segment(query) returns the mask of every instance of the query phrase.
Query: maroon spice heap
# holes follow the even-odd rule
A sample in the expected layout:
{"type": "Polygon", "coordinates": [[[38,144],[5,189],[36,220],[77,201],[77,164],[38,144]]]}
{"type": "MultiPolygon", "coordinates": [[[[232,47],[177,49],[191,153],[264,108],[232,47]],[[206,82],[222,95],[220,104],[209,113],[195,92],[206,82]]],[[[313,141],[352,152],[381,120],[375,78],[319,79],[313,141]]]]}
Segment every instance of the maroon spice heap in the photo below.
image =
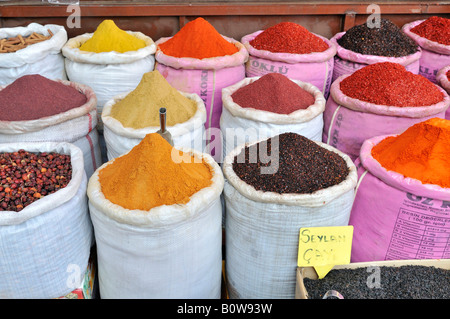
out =
{"type": "Polygon", "coordinates": [[[278,136],[278,143],[274,143],[275,138],[270,138],[266,141],[247,146],[240,152],[245,152],[245,161],[242,155],[237,155],[234,160],[233,165],[233,170],[240,179],[246,183],[252,186],[257,190],[282,194],[307,194],[336,185],[340,183],[347,178],[349,171],[348,167],[344,159],[336,153],[328,150],[303,136],[295,133],[284,133],[278,136]],[[273,174],[267,174],[261,173],[261,168],[269,166],[274,163],[260,161],[260,147],[265,143],[263,152],[269,154],[273,152],[278,152],[278,170],[273,174]],[[253,160],[251,154],[258,154],[257,161],[253,160]]]}
{"type": "Polygon", "coordinates": [[[447,71],[446,75],[448,80],[450,81],[450,70],[448,71],[447,71]]]}
{"type": "Polygon", "coordinates": [[[315,52],[323,52],[329,48],[328,44],[322,39],[312,33],[302,26],[292,22],[283,22],[266,29],[249,42],[250,45],[256,49],[261,50],[266,50],[275,53],[309,54],[315,52]]]}
{"type": "Polygon", "coordinates": [[[340,86],[341,91],[347,96],[363,101],[375,104],[381,105],[403,107],[408,107],[429,106],[443,101],[444,97],[443,93],[430,81],[423,76],[414,74],[408,71],[400,64],[388,62],[382,62],[366,66],[356,71],[352,74],[341,81],[340,86]]]}
{"type": "Polygon", "coordinates": [[[450,45],[450,19],[445,18],[436,16],[432,16],[418,25],[411,29],[411,32],[418,34],[420,36],[432,41],[445,45],[450,45]]]}
{"type": "Polygon", "coordinates": [[[70,155],[66,155],[53,152],[32,153],[24,150],[20,150],[16,152],[10,152],[0,153],[0,211],[20,211],[29,205],[42,197],[53,193],[67,186],[72,177],[72,172],[71,159],[70,155]]]}
{"type": "Polygon", "coordinates": [[[244,108],[252,108],[280,114],[289,114],[300,109],[305,109],[316,102],[313,95],[305,90],[285,76],[278,73],[270,73],[263,76],[251,83],[236,90],[231,96],[234,102],[244,108]]]}
{"type": "Polygon", "coordinates": [[[0,91],[0,108],[3,112],[0,112],[0,120],[5,121],[17,121],[34,120],[58,114],[80,106],[87,102],[87,97],[72,87],[63,84],[46,78],[37,74],[26,75],[19,78],[0,91]]]}

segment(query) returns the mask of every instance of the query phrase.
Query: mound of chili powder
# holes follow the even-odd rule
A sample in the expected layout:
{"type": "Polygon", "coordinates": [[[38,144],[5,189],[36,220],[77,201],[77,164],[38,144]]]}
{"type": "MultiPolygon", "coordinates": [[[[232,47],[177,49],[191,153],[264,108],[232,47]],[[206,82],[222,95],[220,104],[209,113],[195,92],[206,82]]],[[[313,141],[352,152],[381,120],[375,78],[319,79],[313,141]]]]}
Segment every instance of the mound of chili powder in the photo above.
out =
{"type": "Polygon", "coordinates": [[[433,16],[424,21],[410,30],[412,32],[418,34],[418,35],[434,42],[446,45],[450,45],[450,19],[445,18],[436,16],[433,16]]]}
{"type": "Polygon", "coordinates": [[[337,41],[340,46],[351,51],[366,55],[384,56],[391,57],[400,57],[410,55],[416,53],[418,50],[418,45],[410,38],[397,26],[389,20],[385,19],[380,19],[380,28],[368,26],[367,22],[363,24],[352,27],[339,39],[337,41]]]}
{"type": "Polygon", "coordinates": [[[251,83],[236,90],[231,96],[234,102],[244,108],[252,108],[280,114],[289,114],[300,109],[305,109],[316,102],[313,95],[305,90],[285,76],[278,73],[270,73],[263,76],[251,83]]]}
{"type": "Polygon", "coordinates": [[[241,180],[259,190],[267,192],[273,192],[281,194],[289,193],[296,194],[308,194],[318,190],[327,188],[340,183],[348,176],[349,170],[344,159],[336,153],[328,150],[320,146],[316,143],[298,134],[292,133],[283,133],[277,137],[271,138],[265,141],[243,148],[242,152],[245,152],[245,160],[243,160],[243,154],[236,156],[233,163],[233,169],[236,174],[241,180]],[[279,154],[273,157],[278,158],[278,170],[273,174],[262,174],[260,169],[271,165],[274,163],[264,161],[260,161],[261,156],[258,155],[256,160],[252,154],[259,154],[262,143],[268,143],[262,147],[262,151],[270,157],[274,154],[279,154]]]}
{"type": "Polygon", "coordinates": [[[305,54],[316,52],[323,52],[329,48],[328,44],[322,39],[312,33],[302,26],[292,22],[283,22],[266,29],[249,42],[250,45],[256,49],[261,50],[266,50],[275,53],[282,53],[305,54]]]}
{"type": "Polygon", "coordinates": [[[414,74],[408,71],[400,64],[388,62],[381,62],[363,67],[344,79],[340,83],[340,89],[346,96],[370,103],[381,105],[403,107],[408,107],[429,106],[443,101],[444,95],[434,84],[423,76],[414,74]]]}
{"type": "Polygon", "coordinates": [[[16,121],[33,120],[62,113],[74,108],[81,106],[87,102],[87,97],[74,88],[52,80],[37,74],[23,76],[19,78],[0,91],[0,108],[3,112],[0,112],[0,120],[5,121],[16,121]]]}

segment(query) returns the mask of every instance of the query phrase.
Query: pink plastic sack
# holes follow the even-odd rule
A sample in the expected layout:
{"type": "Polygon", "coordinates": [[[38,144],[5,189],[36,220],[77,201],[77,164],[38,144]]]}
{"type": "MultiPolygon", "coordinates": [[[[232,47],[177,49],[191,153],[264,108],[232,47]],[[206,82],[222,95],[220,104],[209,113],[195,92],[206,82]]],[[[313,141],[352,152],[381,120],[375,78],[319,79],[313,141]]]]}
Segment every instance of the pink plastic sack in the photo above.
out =
{"type": "Polygon", "coordinates": [[[224,38],[238,47],[239,51],[232,55],[210,58],[201,59],[189,58],[178,58],[169,56],[163,53],[159,48],[159,44],[166,42],[169,38],[162,38],[156,41],[158,48],[155,57],[157,63],[156,68],[174,88],[187,93],[196,93],[204,101],[207,114],[207,120],[205,124],[206,129],[211,128],[220,128],[220,117],[222,110],[221,90],[224,88],[236,83],[245,78],[245,63],[248,58],[248,53],[243,45],[236,40],[223,36],[224,38]]]}
{"type": "MultiPolygon", "coordinates": [[[[449,94],[450,94],[450,82],[447,76],[447,74],[450,70],[450,65],[448,65],[437,72],[436,79],[437,83],[449,94]]],[[[450,120],[450,108],[448,108],[446,113],[445,118],[449,120],[450,120]]]]}
{"type": "Polygon", "coordinates": [[[399,107],[380,105],[365,102],[346,96],[340,89],[340,81],[351,75],[344,75],[334,81],[331,87],[330,96],[327,101],[324,113],[324,126],[322,138],[322,142],[326,143],[349,155],[354,161],[358,157],[362,143],[366,140],[375,136],[400,133],[412,125],[434,117],[445,118],[445,113],[450,104],[450,97],[442,88],[438,87],[444,94],[444,100],[436,104],[423,107],[399,107]]]}
{"type": "Polygon", "coordinates": [[[419,74],[427,78],[434,83],[437,83],[436,76],[438,71],[444,67],[450,64],[450,45],[445,45],[434,42],[418,35],[418,34],[411,32],[411,29],[426,20],[418,20],[413,22],[406,24],[402,28],[404,32],[418,44],[422,49],[422,55],[420,59],[420,67],[419,74]]]}
{"type": "Polygon", "coordinates": [[[437,185],[423,184],[418,180],[405,177],[398,173],[386,170],[371,155],[372,148],[387,136],[381,136],[366,140],[362,146],[360,158],[356,159],[359,180],[349,222],[354,228],[351,262],[359,262],[389,260],[420,259],[433,259],[450,258],[450,189],[441,187],[437,185]]]}
{"type": "Polygon", "coordinates": [[[323,52],[318,52],[307,54],[275,53],[269,51],[256,49],[250,45],[250,41],[265,30],[260,30],[245,36],[240,40],[249,52],[249,58],[245,66],[246,77],[253,77],[262,76],[269,73],[281,73],[291,79],[300,81],[312,84],[320,90],[327,98],[329,94],[329,89],[331,85],[334,61],[334,57],[336,53],[336,48],[328,39],[319,35],[315,34],[326,42],[330,47],[323,52]]]}
{"type": "Polygon", "coordinates": [[[340,46],[337,41],[347,32],[340,32],[329,40],[336,46],[337,53],[334,59],[333,82],[339,77],[346,74],[350,74],[368,65],[383,62],[389,62],[401,64],[409,71],[415,74],[419,74],[419,60],[422,54],[422,50],[420,48],[416,53],[402,57],[390,57],[370,55],[366,55],[351,51],[340,46]]]}

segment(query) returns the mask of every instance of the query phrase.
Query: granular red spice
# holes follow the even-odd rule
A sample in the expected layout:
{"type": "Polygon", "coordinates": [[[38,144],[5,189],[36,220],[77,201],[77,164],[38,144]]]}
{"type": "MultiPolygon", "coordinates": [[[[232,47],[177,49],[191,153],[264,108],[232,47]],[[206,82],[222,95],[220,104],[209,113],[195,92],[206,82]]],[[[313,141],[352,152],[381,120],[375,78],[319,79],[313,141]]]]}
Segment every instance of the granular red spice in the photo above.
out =
{"type": "Polygon", "coordinates": [[[74,88],[52,80],[37,74],[26,75],[19,78],[0,91],[0,108],[3,112],[0,112],[0,120],[5,121],[16,121],[33,120],[58,114],[80,106],[87,102],[87,97],[74,88]]]}
{"type": "Polygon", "coordinates": [[[285,76],[278,73],[270,73],[261,77],[257,80],[236,90],[231,96],[234,102],[244,108],[252,108],[280,114],[289,114],[300,109],[305,109],[316,102],[313,95],[305,90],[285,76]]]}
{"type": "Polygon", "coordinates": [[[249,42],[250,45],[256,49],[261,50],[265,50],[276,53],[308,54],[315,52],[323,52],[329,48],[328,44],[322,39],[312,33],[302,26],[291,22],[283,22],[266,29],[249,42]]]}
{"type": "Polygon", "coordinates": [[[418,34],[418,35],[434,42],[446,45],[450,45],[450,19],[445,18],[436,16],[432,16],[418,25],[411,29],[411,32],[418,34]]]}
{"type": "Polygon", "coordinates": [[[447,70],[446,76],[447,74],[447,78],[450,82],[450,70],[448,72],[447,70]]]}
{"type": "Polygon", "coordinates": [[[346,96],[371,103],[381,105],[403,107],[429,106],[443,101],[444,97],[443,93],[431,82],[423,76],[414,74],[408,71],[400,64],[388,62],[383,62],[370,65],[356,71],[352,74],[341,81],[340,86],[341,90],[346,96]]]}

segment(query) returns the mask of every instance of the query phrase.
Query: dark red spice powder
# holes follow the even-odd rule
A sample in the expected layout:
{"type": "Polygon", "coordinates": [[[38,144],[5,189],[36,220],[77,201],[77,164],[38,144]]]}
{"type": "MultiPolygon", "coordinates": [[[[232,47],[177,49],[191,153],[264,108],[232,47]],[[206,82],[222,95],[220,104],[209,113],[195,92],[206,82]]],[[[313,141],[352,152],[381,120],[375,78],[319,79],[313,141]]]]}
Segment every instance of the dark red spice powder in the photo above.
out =
{"type": "Polygon", "coordinates": [[[300,109],[305,109],[316,102],[313,95],[302,88],[297,84],[284,75],[277,73],[268,73],[257,80],[236,90],[231,96],[234,102],[244,108],[252,108],[280,114],[289,114],[300,109]]]}
{"type": "Polygon", "coordinates": [[[447,74],[447,78],[450,82],[450,70],[448,72],[447,70],[446,76],[447,74]]]}
{"type": "Polygon", "coordinates": [[[381,105],[403,107],[429,106],[443,101],[444,97],[443,93],[430,81],[423,76],[414,74],[408,71],[400,64],[388,62],[383,62],[370,65],[356,71],[352,74],[341,81],[340,86],[341,90],[346,96],[371,103],[381,105]]]}
{"type": "Polygon", "coordinates": [[[249,42],[252,47],[259,50],[265,50],[276,53],[308,54],[314,52],[323,52],[329,48],[328,44],[322,39],[312,33],[302,26],[291,22],[283,22],[266,29],[249,42]]]}
{"type": "Polygon", "coordinates": [[[26,75],[19,78],[0,91],[0,108],[3,112],[0,112],[0,120],[5,121],[16,121],[33,120],[58,114],[80,106],[87,102],[87,98],[85,95],[74,88],[52,80],[37,74],[26,75]]]}
{"type": "Polygon", "coordinates": [[[446,45],[450,45],[450,19],[445,18],[436,16],[432,16],[418,25],[411,29],[411,32],[418,34],[420,36],[435,42],[446,45]]]}

